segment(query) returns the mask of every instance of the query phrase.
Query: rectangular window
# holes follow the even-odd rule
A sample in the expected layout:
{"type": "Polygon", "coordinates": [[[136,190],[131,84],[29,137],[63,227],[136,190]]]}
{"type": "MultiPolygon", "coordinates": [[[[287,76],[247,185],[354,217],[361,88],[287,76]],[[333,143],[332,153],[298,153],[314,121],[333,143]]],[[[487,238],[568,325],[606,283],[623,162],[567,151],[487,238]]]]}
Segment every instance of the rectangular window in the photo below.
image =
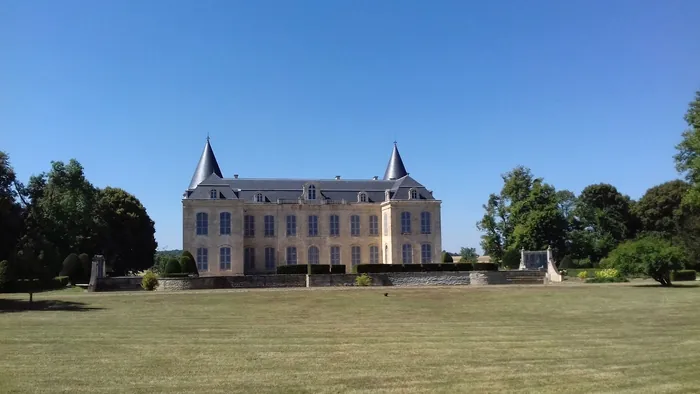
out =
{"type": "Polygon", "coordinates": [[[318,236],[318,216],[314,215],[309,215],[308,218],[308,236],[313,237],[318,236]]]}
{"type": "Polygon", "coordinates": [[[296,265],[297,263],[297,251],[296,247],[287,247],[286,252],[286,264],[289,265],[296,265]]]}
{"type": "Polygon", "coordinates": [[[370,246],[369,250],[370,252],[370,259],[369,263],[372,264],[379,264],[379,253],[378,246],[370,246]]]}
{"type": "Polygon", "coordinates": [[[296,236],[297,234],[296,220],[296,216],[294,215],[288,215],[286,218],[286,235],[289,236],[296,236]]]}
{"type": "Polygon", "coordinates": [[[360,264],[361,260],[361,250],[360,246],[352,246],[351,251],[351,262],[353,266],[358,265],[360,264]]]}
{"type": "Polygon", "coordinates": [[[330,261],[332,265],[340,265],[341,263],[340,251],[340,247],[338,246],[331,246],[330,253],[330,261]]]}
{"type": "Polygon", "coordinates": [[[421,247],[421,263],[423,264],[427,264],[432,263],[432,249],[431,244],[422,244],[421,247]]]}
{"type": "Polygon", "coordinates": [[[360,216],[358,215],[352,215],[351,218],[351,236],[359,236],[360,234],[360,216]]]}
{"type": "Polygon", "coordinates": [[[405,264],[411,264],[413,263],[412,254],[412,246],[409,244],[404,244],[402,247],[402,263],[405,264]]]}
{"type": "Polygon", "coordinates": [[[220,215],[220,235],[230,235],[231,233],[231,213],[229,212],[221,212],[220,215]]]}
{"type": "Polygon", "coordinates": [[[265,250],[265,269],[268,271],[274,271],[276,266],[275,257],[275,248],[270,247],[266,247],[265,250]]]}
{"type": "Polygon", "coordinates": [[[255,249],[251,247],[248,247],[244,248],[244,265],[245,271],[251,271],[255,269],[255,249]]]}
{"type": "Polygon", "coordinates": [[[383,219],[383,228],[384,236],[388,236],[389,223],[388,219],[388,215],[389,214],[385,213],[383,219]]]}
{"type": "Polygon", "coordinates": [[[251,215],[245,215],[244,218],[244,237],[254,237],[255,235],[255,217],[251,215]]]}
{"type": "Polygon", "coordinates": [[[378,216],[376,215],[370,215],[369,218],[369,235],[372,236],[377,236],[379,235],[378,226],[378,216]]]}
{"type": "Polygon", "coordinates": [[[430,234],[431,232],[431,213],[429,212],[423,211],[425,212],[421,212],[421,233],[424,234],[430,234]]]}
{"type": "Polygon", "coordinates": [[[270,215],[265,215],[264,218],[264,236],[267,237],[273,237],[275,236],[274,225],[275,225],[274,220],[274,216],[270,215]]]}
{"type": "Polygon", "coordinates": [[[401,230],[402,234],[410,234],[411,232],[411,216],[410,212],[401,212],[401,230]]]}
{"type": "Polygon", "coordinates": [[[196,250],[197,256],[197,265],[198,271],[208,271],[208,249],[206,248],[197,248],[197,252],[196,250]]]}
{"type": "Polygon", "coordinates": [[[330,231],[330,236],[339,236],[339,227],[340,229],[339,222],[339,216],[337,215],[330,215],[329,221],[330,231]]]}
{"type": "Polygon", "coordinates": [[[219,258],[220,264],[220,270],[231,270],[231,248],[227,247],[223,247],[221,248],[220,249],[220,254],[219,258]]]}
{"type": "Polygon", "coordinates": [[[196,234],[199,235],[208,235],[208,214],[203,212],[200,212],[196,214],[196,234]]]}

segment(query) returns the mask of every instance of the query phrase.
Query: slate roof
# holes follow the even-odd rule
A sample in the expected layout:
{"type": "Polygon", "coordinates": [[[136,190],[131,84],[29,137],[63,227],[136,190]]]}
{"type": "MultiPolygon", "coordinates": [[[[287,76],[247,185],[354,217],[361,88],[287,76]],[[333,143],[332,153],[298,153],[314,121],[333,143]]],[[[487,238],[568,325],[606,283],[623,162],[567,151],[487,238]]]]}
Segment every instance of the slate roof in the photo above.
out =
{"type": "Polygon", "coordinates": [[[396,180],[408,175],[398,150],[397,146],[395,141],[393,150],[383,178],[385,180],[396,180]]]}
{"type": "Polygon", "coordinates": [[[209,140],[207,136],[207,141],[203,151],[190,183],[188,189],[193,189],[210,175],[213,174],[223,177],[209,140]]]}
{"type": "Polygon", "coordinates": [[[297,203],[302,196],[304,184],[316,184],[318,203],[333,201],[358,202],[358,192],[366,193],[368,202],[380,203],[385,201],[385,190],[390,190],[392,200],[403,200],[408,199],[410,190],[415,189],[418,195],[418,199],[429,200],[435,200],[431,193],[421,184],[409,176],[407,172],[395,145],[385,176],[392,179],[356,179],[352,180],[338,179],[262,179],[240,178],[223,178],[208,140],[206,146],[185,197],[189,199],[210,199],[210,190],[216,190],[220,199],[241,199],[255,202],[255,194],[262,193],[265,202],[282,202],[297,203]],[[200,177],[204,172],[210,172],[208,176],[200,177]],[[397,179],[391,178],[400,175],[397,179]]]}

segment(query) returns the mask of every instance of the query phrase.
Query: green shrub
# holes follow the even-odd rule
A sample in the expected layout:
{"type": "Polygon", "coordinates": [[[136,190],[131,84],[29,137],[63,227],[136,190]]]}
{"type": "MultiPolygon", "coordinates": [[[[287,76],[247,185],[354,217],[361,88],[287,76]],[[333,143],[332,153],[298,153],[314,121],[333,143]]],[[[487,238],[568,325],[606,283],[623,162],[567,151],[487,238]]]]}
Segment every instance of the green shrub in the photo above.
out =
{"type": "Polygon", "coordinates": [[[422,272],[422,268],[420,264],[403,264],[402,267],[402,271],[399,272],[422,272]]]}
{"type": "Polygon", "coordinates": [[[186,256],[190,258],[190,259],[196,263],[196,260],[194,256],[189,251],[185,250],[184,249],[181,255],[182,256],[186,256]]]}
{"type": "Polygon", "coordinates": [[[158,280],[156,274],[154,273],[150,270],[148,270],[143,276],[141,285],[144,290],[152,291],[156,289],[158,286],[158,280]]]}
{"type": "Polygon", "coordinates": [[[620,276],[616,277],[597,277],[589,278],[585,280],[585,283],[614,283],[623,282],[627,282],[629,281],[625,278],[620,276]]]}
{"type": "Polygon", "coordinates": [[[674,281],[695,281],[696,279],[696,271],[692,270],[679,270],[671,273],[671,280],[674,281]]]}
{"type": "Polygon", "coordinates": [[[198,270],[196,264],[194,260],[188,256],[183,254],[180,258],[180,261],[179,261],[182,273],[192,274],[194,275],[198,275],[198,270]]]}
{"type": "Polygon", "coordinates": [[[355,284],[358,286],[371,286],[372,282],[372,278],[368,275],[364,273],[356,277],[355,284]]]}
{"type": "Polygon", "coordinates": [[[63,262],[62,269],[59,275],[62,276],[69,276],[71,283],[76,283],[82,278],[83,274],[81,263],[77,254],[71,253],[65,258],[63,262]]]}
{"type": "Polygon", "coordinates": [[[2,260],[4,261],[0,261],[0,292],[9,291],[14,281],[14,277],[10,263],[6,260],[2,260]]]}
{"type": "Polygon", "coordinates": [[[455,264],[455,270],[458,271],[472,271],[473,269],[473,264],[471,263],[467,263],[461,262],[455,264]]]}
{"type": "Polygon", "coordinates": [[[474,263],[473,266],[473,270],[478,271],[498,271],[498,265],[494,263],[474,263]]]}
{"type": "Polygon", "coordinates": [[[663,286],[671,286],[671,272],[682,268],[687,257],[685,251],[680,247],[673,245],[670,241],[652,236],[649,236],[627,241],[617,246],[607,257],[604,264],[605,268],[616,268],[624,275],[628,276],[645,275],[653,278],[663,286]]]}
{"type": "Polygon", "coordinates": [[[421,271],[426,272],[442,271],[440,264],[434,264],[430,263],[432,264],[421,264],[421,271]]]}
{"type": "Polygon", "coordinates": [[[182,268],[179,261],[175,258],[174,257],[169,259],[166,265],[164,275],[166,276],[172,274],[182,273],[182,268]]]}
{"type": "Polygon", "coordinates": [[[442,263],[444,264],[440,264],[440,271],[456,271],[456,264],[452,263],[442,263]]]}
{"type": "Polygon", "coordinates": [[[596,271],[594,276],[598,279],[606,279],[623,277],[620,272],[617,269],[611,268],[607,269],[601,269],[596,271]]]}
{"type": "Polygon", "coordinates": [[[332,265],[331,264],[330,269],[331,274],[345,274],[346,272],[346,266],[344,265],[332,265]]]}
{"type": "Polygon", "coordinates": [[[70,283],[70,278],[66,276],[60,276],[53,278],[53,288],[63,288],[69,285],[70,283]]]}
{"type": "Polygon", "coordinates": [[[448,253],[443,251],[442,253],[441,260],[444,263],[453,263],[454,261],[452,256],[448,253]]]}
{"type": "Polygon", "coordinates": [[[81,270],[81,279],[85,282],[89,282],[92,269],[92,262],[89,255],[85,253],[83,253],[78,256],[80,262],[81,270]]]}
{"type": "Polygon", "coordinates": [[[392,272],[393,267],[391,267],[391,264],[361,264],[353,267],[353,271],[359,274],[366,273],[381,273],[392,272]]]}
{"type": "Polygon", "coordinates": [[[190,277],[190,274],[186,273],[171,273],[169,274],[165,274],[161,276],[164,278],[183,278],[190,277]]]}
{"type": "Polygon", "coordinates": [[[584,280],[588,278],[588,271],[584,271],[586,270],[578,272],[577,277],[580,279],[584,280]]]}
{"type": "Polygon", "coordinates": [[[306,274],[307,272],[307,266],[305,265],[284,265],[280,266],[277,266],[276,270],[277,274],[306,274]]]}

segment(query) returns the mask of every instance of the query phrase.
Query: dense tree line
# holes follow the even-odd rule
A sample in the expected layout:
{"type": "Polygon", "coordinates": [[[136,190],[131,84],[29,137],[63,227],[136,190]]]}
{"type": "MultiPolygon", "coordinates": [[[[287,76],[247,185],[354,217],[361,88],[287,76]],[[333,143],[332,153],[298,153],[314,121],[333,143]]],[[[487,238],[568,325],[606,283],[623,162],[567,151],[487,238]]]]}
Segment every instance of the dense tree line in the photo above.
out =
{"type": "Polygon", "coordinates": [[[0,151],[0,261],[7,261],[5,271],[10,270],[14,276],[28,278],[52,278],[62,273],[73,276],[79,273],[82,281],[88,278],[92,256],[99,254],[104,255],[108,269],[115,276],[152,267],[156,248],[154,224],[138,199],[122,189],[109,187],[102,189],[94,187],[86,178],[81,163],[71,159],[67,164],[59,161],[53,162],[48,172],[32,176],[26,184],[19,181],[6,153],[0,151]]]}
{"type": "Polygon", "coordinates": [[[617,256],[628,256],[632,251],[645,250],[647,255],[665,256],[674,261],[674,267],[685,265],[691,268],[700,268],[700,178],[700,90],[684,115],[689,128],[682,133],[682,141],[676,147],[677,153],[674,157],[677,170],[685,179],[672,180],[652,187],[637,201],[622,193],[613,185],[603,183],[586,186],[579,195],[567,190],[556,190],[554,186],[535,176],[528,168],[520,166],[502,175],[503,183],[501,191],[490,195],[484,207],[485,214],[476,227],[483,232],[481,245],[485,253],[504,267],[516,268],[520,258],[520,249],[541,250],[551,247],[560,266],[598,267],[609,256],[614,261],[621,261],[617,256]],[[655,253],[650,252],[649,245],[655,245],[655,253]]]}

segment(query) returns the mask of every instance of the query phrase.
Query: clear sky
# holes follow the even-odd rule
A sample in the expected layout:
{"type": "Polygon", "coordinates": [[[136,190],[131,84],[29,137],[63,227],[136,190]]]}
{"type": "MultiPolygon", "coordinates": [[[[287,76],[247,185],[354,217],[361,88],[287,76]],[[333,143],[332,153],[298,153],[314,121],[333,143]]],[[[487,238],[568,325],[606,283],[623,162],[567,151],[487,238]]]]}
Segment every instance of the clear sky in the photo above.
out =
{"type": "Polygon", "coordinates": [[[478,246],[479,234],[475,227],[489,193],[500,190],[501,174],[522,163],[556,187],[578,192],[589,183],[609,182],[636,199],[651,186],[677,177],[671,156],[685,126],[682,117],[700,82],[700,0],[560,1],[428,1],[424,0],[262,1],[40,1],[8,0],[0,1],[0,150],[7,151],[22,181],[49,168],[51,160],[79,159],[93,185],[121,187],[140,198],[155,222],[160,248],[181,248],[181,197],[188,184],[209,133],[224,176],[254,177],[369,178],[383,173],[396,139],[408,171],[442,200],[443,247],[454,252],[461,246],[478,246]]]}

